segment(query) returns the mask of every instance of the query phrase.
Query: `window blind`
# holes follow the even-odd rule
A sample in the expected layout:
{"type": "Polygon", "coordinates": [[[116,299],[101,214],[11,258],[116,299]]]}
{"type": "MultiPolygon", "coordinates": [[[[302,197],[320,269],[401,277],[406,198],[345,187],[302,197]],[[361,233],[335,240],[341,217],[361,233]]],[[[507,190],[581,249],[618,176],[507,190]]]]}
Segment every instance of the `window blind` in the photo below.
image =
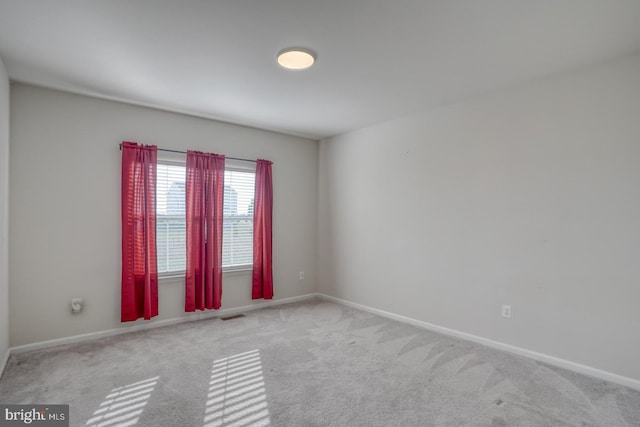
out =
{"type": "Polygon", "coordinates": [[[251,266],[253,262],[253,224],[254,202],[255,172],[231,169],[226,169],[225,174],[223,216],[223,238],[222,265],[228,269],[236,269],[251,266]]]}
{"type": "Polygon", "coordinates": [[[184,272],[186,267],[186,244],[185,193],[186,170],[185,166],[158,163],[157,168],[156,197],[156,232],[157,264],[159,273],[184,272]]]}
{"type": "MultiPolygon", "coordinates": [[[[186,190],[186,166],[159,162],[157,166],[156,201],[156,237],[158,273],[166,275],[184,273],[186,266],[186,221],[185,212],[186,190]]],[[[253,262],[253,223],[255,172],[248,170],[228,168],[225,171],[223,217],[223,235],[222,264],[225,271],[250,268],[253,262]]]]}

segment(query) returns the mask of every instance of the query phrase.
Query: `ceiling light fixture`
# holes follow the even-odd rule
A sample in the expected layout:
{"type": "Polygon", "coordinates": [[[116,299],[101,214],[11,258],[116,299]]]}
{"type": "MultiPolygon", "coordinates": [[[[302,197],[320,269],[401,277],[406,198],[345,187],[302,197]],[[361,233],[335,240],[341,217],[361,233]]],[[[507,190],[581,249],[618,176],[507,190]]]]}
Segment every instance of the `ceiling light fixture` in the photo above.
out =
{"type": "Polygon", "coordinates": [[[278,63],[285,68],[293,70],[300,70],[309,68],[314,64],[316,57],[315,53],[310,50],[302,48],[286,48],[279,52],[277,56],[278,63]]]}

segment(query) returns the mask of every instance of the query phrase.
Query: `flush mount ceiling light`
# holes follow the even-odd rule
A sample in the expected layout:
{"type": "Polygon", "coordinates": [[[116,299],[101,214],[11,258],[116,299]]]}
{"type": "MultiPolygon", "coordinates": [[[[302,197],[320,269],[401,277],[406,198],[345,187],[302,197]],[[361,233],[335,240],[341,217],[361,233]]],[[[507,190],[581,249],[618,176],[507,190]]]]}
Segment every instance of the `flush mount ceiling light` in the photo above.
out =
{"type": "Polygon", "coordinates": [[[310,50],[302,48],[286,48],[279,52],[277,56],[278,63],[285,68],[295,70],[302,70],[311,67],[315,61],[316,56],[315,53],[310,50]]]}

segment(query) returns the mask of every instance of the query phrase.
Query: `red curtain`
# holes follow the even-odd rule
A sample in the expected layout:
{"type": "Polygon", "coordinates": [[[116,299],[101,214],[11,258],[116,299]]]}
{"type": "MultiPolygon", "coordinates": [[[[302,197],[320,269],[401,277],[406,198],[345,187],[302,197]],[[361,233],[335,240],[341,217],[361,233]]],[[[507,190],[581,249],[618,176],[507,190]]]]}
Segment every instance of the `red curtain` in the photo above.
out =
{"type": "Polygon", "coordinates": [[[121,182],[122,244],[121,321],[132,321],[142,317],[149,319],[158,315],[158,281],[156,259],[156,221],[155,204],[156,182],[157,147],[140,145],[133,142],[122,142],[122,178],[121,182]]]}
{"type": "Polygon", "coordinates": [[[257,162],[255,183],[254,214],[253,251],[252,300],[261,298],[268,299],[272,299],[273,295],[272,260],[272,213],[273,199],[271,162],[266,160],[259,159],[257,162]]]}
{"type": "Polygon", "coordinates": [[[186,241],[187,245],[185,291],[185,312],[191,312],[196,310],[217,309],[221,307],[222,285],[222,233],[225,157],[221,155],[187,151],[186,203],[186,241]]]}

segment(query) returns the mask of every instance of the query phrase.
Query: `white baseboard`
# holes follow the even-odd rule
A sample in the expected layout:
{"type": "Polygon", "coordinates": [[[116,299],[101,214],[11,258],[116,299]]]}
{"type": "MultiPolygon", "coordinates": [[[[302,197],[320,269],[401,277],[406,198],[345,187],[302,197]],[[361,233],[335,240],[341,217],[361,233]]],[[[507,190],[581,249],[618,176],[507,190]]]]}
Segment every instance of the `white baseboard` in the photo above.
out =
{"type": "Polygon", "coordinates": [[[9,358],[11,351],[11,349],[9,348],[2,357],[2,358],[0,361],[0,380],[1,378],[9,358]]]}
{"type": "Polygon", "coordinates": [[[640,390],[640,380],[638,380],[563,359],[463,332],[422,321],[320,293],[312,293],[299,296],[274,300],[266,300],[262,302],[245,306],[191,314],[183,317],[160,320],[152,322],[50,340],[13,347],[9,349],[0,361],[0,378],[4,371],[10,355],[67,344],[85,341],[181,323],[223,316],[260,309],[266,307],[302,301],[317,297],[330,301],[417,326],[435,332],[473,342],[526,357],[558,367],[603,380],[640,390]]]}
{"type": "Polygon", "coordinates": [[[638,390],[640,390],[640,380],[634,379],[567,360],[515,346],[456,330],[444,327],[360,304],[354,303],[349,301],[324,294],[317,294],[320,298],[392,319],[396,320],[449,336],[477,343],[485,346],[512,353],[568,370],[638,390]]]}
{"type": "MultiPolygon", "coordinates": [[[[259,303],[238,307],[194,313],[186,315],[182,317],[159,320],[141,324],[77,335],[11,347],[7,353],[4,363],[7,361],[10,354],[15,354],[57,346],[67,344],[80,342],[128,333],[181,323],[225,316],[242,312],[252,311],[270,306],[286,304],[305,300],[321,296],[316,293],[312,293],[299,296],[280,299],[269,300],[265,300],[259,303]]],[[[5,365],[0,365],[3,370],[5,365]]]]}

